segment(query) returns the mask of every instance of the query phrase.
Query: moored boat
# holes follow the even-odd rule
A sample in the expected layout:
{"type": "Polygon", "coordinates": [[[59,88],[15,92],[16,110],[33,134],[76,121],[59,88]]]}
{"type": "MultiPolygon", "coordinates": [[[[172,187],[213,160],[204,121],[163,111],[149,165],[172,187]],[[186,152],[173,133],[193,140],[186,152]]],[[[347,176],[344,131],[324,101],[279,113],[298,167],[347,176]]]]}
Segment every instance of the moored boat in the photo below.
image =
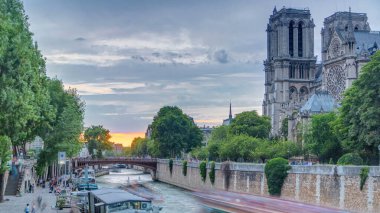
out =
{"type": "Polygon", "coordinates": [[[149,212],[158,213],[161,209],[160,207],[156,207],[152,205],[151,200],[137,196],[135,195],[120,189],[104,188],[106,189],[101,189],[89,192],[89,200],[88,205],[90,213],[100,212],[105,213],[115,212],[120,213],[140,213],[145,212],[143,213],[149,212]]]}

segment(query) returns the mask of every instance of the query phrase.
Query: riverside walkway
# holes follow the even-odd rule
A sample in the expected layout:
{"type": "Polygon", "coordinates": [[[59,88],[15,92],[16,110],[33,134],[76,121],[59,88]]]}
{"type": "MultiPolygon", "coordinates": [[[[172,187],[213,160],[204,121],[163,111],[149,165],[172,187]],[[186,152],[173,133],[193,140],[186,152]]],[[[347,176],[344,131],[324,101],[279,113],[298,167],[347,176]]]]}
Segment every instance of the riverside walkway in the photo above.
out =
{"type": "Polygon", "coordinates": [[[67,208],[60,210],[55,209],[56,197],[53,193],[49,193],[49,189],[45,188],[37,187],[34,191],[34,193],[24,193],[21,197],[11,196],[5,196],[4,199],[10,199],[0,204],[0,212],[19,213],[24,213],[25,211],[26,204],[29,203],[30,211],[31,213],[33,202],[35,203],[36,209],[36,213],[69,213],[71,209],[67,208]],[[38,209],[38,204],[37,200],[38,196],[42,197],[41,207],[38,209]],[[45,208],[41,208],[43,205],[45,208]]]}

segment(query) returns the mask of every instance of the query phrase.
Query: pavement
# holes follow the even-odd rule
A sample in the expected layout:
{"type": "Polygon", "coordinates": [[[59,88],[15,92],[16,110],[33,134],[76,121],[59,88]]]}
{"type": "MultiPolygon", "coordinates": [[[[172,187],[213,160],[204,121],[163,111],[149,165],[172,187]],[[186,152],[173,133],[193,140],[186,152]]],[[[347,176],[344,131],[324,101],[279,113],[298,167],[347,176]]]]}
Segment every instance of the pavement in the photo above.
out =
{"type": "Polygon", "coordinates": [[[2,203],[0,203],[0,213],[24,213],[25,211],[26,204],[29,203],[30,213],[32,213],[32,204],[34,203],[36,207],[36,213],[70,213],[70,208],[65,208],[62,210],[55,209],[56,197],[53,193],[49,193],[48,188],[37,187],[34,191],[34,193],[24,193],[21,197],[11,196],[5,196],[4,199],[5,201],[2,203]],[[41,206],[39,208],[37,200],[38,196],[41,196],[42,198],[41,206]],[[47,206],[44,208],[42,207],[47,206]]]}

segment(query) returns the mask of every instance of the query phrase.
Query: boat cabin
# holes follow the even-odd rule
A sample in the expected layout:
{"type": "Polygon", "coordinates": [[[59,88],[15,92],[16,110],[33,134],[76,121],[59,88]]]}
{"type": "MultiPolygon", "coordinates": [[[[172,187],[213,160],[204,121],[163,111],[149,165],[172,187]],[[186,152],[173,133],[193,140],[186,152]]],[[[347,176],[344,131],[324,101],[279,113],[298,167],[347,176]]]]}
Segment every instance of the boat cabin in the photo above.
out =
{"type": "Polygon", "coordinates": [[[113,212],[122,213],[131,213],[148,212],[152,207],[151,201],[147,199],[140,197],[123,190],[119,189],[115,189],[105,188],[106,189],[101,189],[89,192],[89,213],[109,213],[113,212]]]}

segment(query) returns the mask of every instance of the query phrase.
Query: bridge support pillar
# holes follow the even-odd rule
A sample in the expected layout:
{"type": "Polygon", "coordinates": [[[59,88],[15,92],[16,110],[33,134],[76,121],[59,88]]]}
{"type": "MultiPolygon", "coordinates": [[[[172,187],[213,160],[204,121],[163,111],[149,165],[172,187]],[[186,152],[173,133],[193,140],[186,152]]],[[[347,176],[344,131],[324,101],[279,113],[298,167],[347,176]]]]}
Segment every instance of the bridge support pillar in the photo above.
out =
{"type": "Polygon", "coordinates": [[[157,181],[158,180],[157,177],[157,172],[154,170],[152,170],[151,173],[152,179],[153,181],[157,181]]]}

